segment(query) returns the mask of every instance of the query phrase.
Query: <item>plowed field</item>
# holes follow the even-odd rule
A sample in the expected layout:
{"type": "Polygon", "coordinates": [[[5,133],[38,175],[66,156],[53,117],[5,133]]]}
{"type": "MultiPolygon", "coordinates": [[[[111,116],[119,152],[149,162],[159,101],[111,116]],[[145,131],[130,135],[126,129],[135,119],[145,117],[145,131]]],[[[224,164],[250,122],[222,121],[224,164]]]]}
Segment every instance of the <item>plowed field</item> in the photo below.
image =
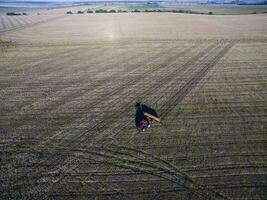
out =
{"type": "MultiPolygon", "coordinates": [[[[64,29],[67,38],[60,39],[61,35],[52,29],[58,21],[77,20],[76,16],[48,22],[20,30],[14,30],[1,35],[3,40],[14,41],[1,43],[0,82],[0,174],[1,182],[0,193],[1,199],[265,199],[267,183],[266,175],[267,165],[266,145],[267,75],[267,45],[265,28],[245,33],[240,38],[236,32],[230,38],[222,32],[218,36],[198,31],[191,37],[177,28],[170,37],[164,32],[161,39],[153,30],[158,28],[146,29],[142,40],[139,32],[135,37],[133,33],[126,34],[125,27],[121,30],[117,24],[126,22],[114,15],[113,33],[117,33],[113,39],[105,36],[104,31],[92,39],[86,36],[87,30],[81,25],[81,40],[69,29],[64,29]],[[135,104],[137,100],[156,109],[162,119],[163,125],[155,125],[142,134],[137,131],[135,125],[135,104]],[[35,33],[48,27],[49,32],[41,34],[35,33]],[[184,39],[172,37],[182,34],[184,39]],[[209,38],[205,41],[204,34],[209,38]],[[248,33],[254,37],[247,37],[248,33]]],[[[146,19],[151,20],[151,14],[147,17],[143,14],[144,19],[143,24],[147,23],[146,19]]],[[[90,20],[87,27],[94,27],[94,23],[90,20]]],[[[186,15],[183,19],[192,20],[191,15],[186,15]]],[[[249,26],[244,23],[238,28],[249,26]]],[[[102,25],[96,24],[96,31],[102,25]]]]}

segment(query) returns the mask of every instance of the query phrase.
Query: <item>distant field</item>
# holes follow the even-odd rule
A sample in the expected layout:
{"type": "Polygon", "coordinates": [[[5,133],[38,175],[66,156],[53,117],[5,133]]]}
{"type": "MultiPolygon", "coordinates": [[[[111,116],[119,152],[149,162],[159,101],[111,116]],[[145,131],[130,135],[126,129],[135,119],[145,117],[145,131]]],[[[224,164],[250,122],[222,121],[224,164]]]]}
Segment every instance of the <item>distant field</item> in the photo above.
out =
{"type": "Polygon", "coordinates": [[[27,43],[36,41],[46,43],[70,43],[74,42],[79,43],[84,43],[100,41],[143,40],[159,40],[208,39],[250,39],[257,38],[262,40],[266,39],[267,25],[267,15],[222,16],[192,15],[173,13],[105,13],[103,14],[93,14],[75,15],[62,18],[52,21],[49,23],[45,23],[3,35],[2,38],[4,39],[27,43]]]}
{"type": "Polygon", "coordinates": [[[266,147],[267,99],[267,15],[210,16],[169,13],[138,13],[112,14],[97,14],[72,15],[36,24],[30,24],[23,28],[0,32],[0,151],[1,163],[0,174],[1,180],[0,195],[1,199],[165,199],[171,200],[184,199],[265,199],[267,183],[266,177],[267,163],[266,147]],[[144,133],[139,133],[135,126],[135,104],[138,99],[157,110],[162,120],[163,125],[155,125],[144,133]]]}
{"type": "Polygon", "coordinates": [[[161,6],[162,7],[166,9],[186,10],[189,10],[194,11],[200,13],[207,13],[211,12],[216,15],[231,15],[250,14],[258,14],[267,13],[267,5],[249,5],[251,6],[245,5],[214,5],[210,4],[204,5],[206,4],[201,5],[191,4],[184,4],[166,3],[162,3],[161,6]]]}

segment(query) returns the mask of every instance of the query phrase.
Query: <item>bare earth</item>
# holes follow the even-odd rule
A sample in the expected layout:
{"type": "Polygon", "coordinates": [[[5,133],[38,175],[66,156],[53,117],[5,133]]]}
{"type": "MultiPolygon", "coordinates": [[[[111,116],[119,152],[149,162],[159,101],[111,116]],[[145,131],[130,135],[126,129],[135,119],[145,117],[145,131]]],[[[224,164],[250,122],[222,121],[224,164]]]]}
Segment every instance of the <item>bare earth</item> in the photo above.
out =
{"type": "Polygon", "coordinates": [[[267,15],[248,15],[226,16],[191,15],[186,14],[168,13],[156,14],[158,13],[131,13],[121,14],[89,14],[69,16],[55,20],[49,23],[45,23],[5,35],[2,38],[26,43],[30,42],[47,43],[87,43],[93,41],[105,41],[128,40],[170,40],[193,39],[215,39],[262,38],[266,38],[267,28],[267,15]]]}
{"type": "Polygon", "coordinates": [[[267,183],[266,175],[267,165],[266,145],[267,75],[267,15],[211,16],[162,13],[128,13],[126,14],[89,14],[68,16],[19,29],[0,33],[1,42],[0,55],[0,149],[1,156],[0,173],[1,182],[0,193],[1,199],[251,199],[265,199],[267,183]],[[154,126],[144,133],[137,132],[134,121],[135,103],[139,99],[157,110],[162,118],[163,126],[154,126]]]}

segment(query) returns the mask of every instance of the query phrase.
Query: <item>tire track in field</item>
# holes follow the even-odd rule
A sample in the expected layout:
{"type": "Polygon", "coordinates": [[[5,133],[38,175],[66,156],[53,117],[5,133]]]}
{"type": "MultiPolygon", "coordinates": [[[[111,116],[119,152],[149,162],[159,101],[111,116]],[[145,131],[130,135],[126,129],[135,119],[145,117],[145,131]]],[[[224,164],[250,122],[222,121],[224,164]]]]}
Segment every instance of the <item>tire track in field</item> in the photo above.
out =
{"type": "MultiPolygon", "coordinates": [[[[94,128],[98,127],[96,126],[104,125],[106,119],[105,119],[101,120],[102,121],[96,123],[92,128],[93,128],[90,132],[94,130],[94,128]]],[[[138,85],[138,84],[135,83],[138,82],[135,78],[129,85],[131,84],[139,86],[138,85]]],[[[80,136],[77,140],[78,140],[78,141],[82,139],[80,137],[84,137],[83,136],[88,134],[88,132],[86,132],[80,136]]],[[[112,100],[113,105],[108,105],[111,106],[115,106],[117,105],[117,101],[116,103],[114,99],[113,102],[112,100]]],[[[119,114],[115,115],[117,116],[113,115],[113,118],[117,119],[118,117],[119,119],[119,114]]],[[[167,79],[171,77],[169,76],[165,78],[167,82],[169,80],[167,79]]],[[[113,96],[117,93],[118,92],[122,92],[121,91],[117,91],[116,93],[114,93],[111,95],[113,96]]],[[[145,77],[140,76],[139,78],[140,80],[144,78],[145,77]]],[[[128,94],[132,93],[132,91],[128,91],[128,89],[126,88],[128,93],[130,93],[128,94]]],[[[153,71],[156,69],[152,68],[150,71],[152,72],[153,71]]],[[[147,88],[146,91],[148,91],[152,88],[147,88]]],[[[161,68],[161,66],[157,66],[157,69],[161,68]]],[[[184,54],[187,52],[182,52],[182,54],[184,54]]],[[[150,72],[148,73],[146,74],[150,74],[150,72]]],[[[129,110],[125,111],[125,112],[129,112],[127,111],[129,110]]],[[[57,139],[61,139],[63,138],[59,138],[57,139]]],[[[124,89],[123,87],[122,90],[124,89]]],[[[173,65],[172,63],[171,65],[173,65]]],[[[105,100],[106,102],[106,99],[105,100]]]]}
{"type": "MultiPolygon", "coordinates": [[[[215,46],[210,46],[208,50],[206,51],[204,50],[190,60],[185,63],[183,63],[181,67],[177,68],[177,69],[175,73],[176,74],[170,73],[162,79],[158,81],[159,83],[159,85],[167,85],[167,83],[171,83],[175,76],[179,73],[185,71],[184,76],[187,76],[186,72],[187,73],[191,74],[191,68],[195,69],[195,65],[203,65],[206,61],[207,60],[203,61],[205,58],[209,59],[211,58],[207,58],[211,56],[209,54],[212,50],[214,54],[214,50],[215,52],[219,49],[219,47],[214,45],[215,46]],[[199,61],[199,59],[202,59],[202,61],[199,61]],[[200,64],[197,64],[197,62],[200,62],[200,64]]],[[[117,132],[119,135],[120,131],[121,131],[131,123],[129,119],[126,119],[125,126],[115,127],[111,132],[110,130],[109,135],[114,135],[115,130],[119,130],[117,132]]],[[[150,94],[156,93],[158,89],[158,88],[154,87],[156,88],[151,88],[145,92],[143,92],[143,96],[150,96],[150,94]]],[[[153,102],[156,102],[163,97],[159,96],[158,98],[153,100],[153,102]]],[[[112,138],[106,138],[106,140],[110,139],[112,138]]],[[[127,114],[127,111],[123,111],[121,112],[126,112],[127,114]]],[[[135,138],[131,138],[130,140],[133,139],[135,138]]],[[[130,142],[129,140],[128,144],[130,142]]]]}
{"type": "MultiPolygon", "coordinates": [[[[86,149],[79,149],[73,150],[74,156],[84,159],[85,162],[88,162],[88,157],[86,157],[88,154],[93,155],[97,152],[97,156],[107,157],[109,159],[115,159],[114,161],[112,160],[113,165],[114,164],[118,165],[122,162],[119,160],[115,158],[118,157],[123,159],[123,163],[127,162],[129,156],[133,159],[129,158],[131,162],[136,163],[141,165],[142,168],[142,163],[140,163],[143,159],[148,164],[144,166],[151,167],[151,165],[153,169],[150,169],[150,174],[157,174],[166,173],[157,167],[153,167],[155,163],[156,160],[158,162],[156,163],[161,163],[161,160],[157,160],[144,157],[140,159],[140,154],[139,150],[135,151],[138,153],[139,157],[133,156],[126,151],[117,151],[120,153],[115,153],[117,152],[116,148],[115,150],[102,148],[98,149],[93,149],[92,151],[94,152],[91,152],[90,148],[86,149]],[[149,159],[152,161],[150,162],[151,161],[148,162],[149,159]],[[127,155],[124,157],[122,156],[127,155]],[[79,152],[78,153],[78,154],[75,153],[79,152]]],[[[62,155],[64,155],[64,151],[66,151],[66,155],[70,156],[67,149],[60,149],[60,147],[57,149],[53,149],[53,151],[57,151],[60,150],[62,151],[62,155]]],[[[45,152],[48,150],[46,149],[40,149],[39,151],[45,152]]],[[[100,159],[96,159],[96,163],[102,162],[98,160],[100,159]]],[[[96,171],[92,173],[94,176],[96,171]]],[[[150,156],[152,155],[147,154],[149,158],[150,156]]],[[[199,176],[195,178],[202,178],[199,176]]],[[[146,174],[141,172],[140,171],[139,173],[146,174]]],[[[88,176],[88,173],[84,174],[88,176]]],[[[75,174],[71,174],[73,176],[75,176],[75,174]]],[[[175,169],[173,173],[176,172],[175,169]]],[[[47,175],[43,174],[41,174],[45,176],[47,175]]],[[[122,148],[126,148],[124,147],[119,147],[122,148]]],[[[109,176],[111,175],[113,174],[109,174],[109,176]]],[[[165,162],[164,159],[163,162],[165,162]]],[[[162,167],[162,165],[159,166],[162,167]]],[[[70,173],[68,176],[69,177],[70,173]]]]}
{"type": "MultiPolygon", "coordinates": [[[[83,85],[83,81],[84,82],[87,82],[88,75],[87,74],[83,74],[78,78],[80,79],[75,80],[76,84],[69,86],[67,86],[62,89],[53,91],[54,92],[48,95],[49,99],[53,98],[53,100],[52,104],[48,104],[53,107],[48,109],[55,112],[54,108],[60,107],[64,107],[65,104],[69,103],[70,100],[75,101],[75,98],[80,98],[80,90],[84,91],[83,90],[90,86],[89,84],[83,85]],[[78,90],[72,90],[68,91],[69,88],[74,88],[79,85],[82,85],[84,86],[78,88],[80,89],[78,90]],[[54,100],[58,99],[58,101],[57,102],[54,100]],[[65,95],[60,95],[62,93],[65,95]],[[61,103],[64,102],[63,104],[61,103]]],[[[38,106],[42,101],[46,99],[46,96],[45,98],[35,102],[28,105],[23,106],[21,109],[28,111],[31,115],[35,113],[38,113],[43,110],[47,110],[47,104],[42,105],[38,106]]],[[[96,71],[92,74],[96,77],[97,75],[113,68],[113,65],[103,65],[103,67],[95,69],[92,70],[96,71]]],[[[27,113],[23,112],[16,121],[20,121],[20,124],[23,125],[24,119],[23,121],[23,117],[27,117],[27,113]]],[[[135,59],[140,56],[140,54],[132,55],[132,56],[125,58],[122,64],[126,62],[130,59],[135,59]]],[[[102,83],[101,83],[97,85],[91,85],[94,88],[92,92],[96,90],[96,91],[100,89],[101,86],[102,88],[102,83]]],[[[126,69],[124,70],[128,72],[126,73],[130,73],[135,70],[139,70],[137,69],[141,67],[137,67],[136,69],[126,69]]],[[[161,54],[161,52],[151,57],[151,59],[155,59],[157,57],[161,54]]],[[[16,126],[16,127],[20,126],[17,124],[12,124],[12,127],[16,126]]],[[[124,78],[127,78],[127,74],[123,74],[124,78]]],[[[103,98],[106,98],[106,93],[105,93],[103,98]]],[[[116,57],[117,56],[111,55],[113,56],[109,58],[116,57]]],[[[137,62],[143,62],[143,60],[139,61],[137,62]]],[[[112,76],[111,79],[115,79],[112,76]]],[[[16,114],[18,114],[17,111],[16,114]]],[[[11,113],[8,114],[11,115],[11,113]]],[[[174,46],[173,49],[175,48],[174,46]]],[[[169,48],[168,51],[170,50],[169,48]]],[[[126,53],[128,52],[123,52],[126,53]]],[[[94,77],[89,77],[92,78],[94,77]]]]}
{"type": "MultiPolygon", "coordinates": [[[[228,199],[215,191],[209,189],[202,185],[200,185],[193,181],[193,180],[180,170],[170,163],[151,154],[145,152],[141,150],[131,148],[124,146],[113,146],[117,149],[114,150],[110,149],[106,149],[102,147],[95,152],[95,146],[93,152],[87,149],[84,151],[95,156],[95,154],[101,158],[104,157],[115,159],[107,163],[109,164],[128,169],[132,169],[132,170],[141,172],[145,174],[148,174],[159,177],[172,182],[176,184],[183,189],[190,191],[199,197],[207,199],[228,199]],[[130,163],[134,165],[137,163],[141,166],[131,166],[133,165],[128,166],[124,166],[124,163],[130,163]],[[148,167],[152,169],[143,170],[143,167],[148,167]],[[167,177],[164,175],[168,175],[167,177]]],[[[99,162],[99,159],[92,158],[94,161],[99,162]]],[[[85,153],[82,149],[80,153],[85,153]]]]}
{"type": "MultiPolygon", "coordinates": [[[[180,171],[182,171],[186,174],[185,172],[189,172],[192,173],[200,171],[216,171],[212,173],[215,173],[217,171],[227,170],[228,171],[233,171],[236,173],[235,169],[236,170],[240,170],[241,169],[245,170],[250,169],[261,169],[260,173],[261,172],[264,172],[265,169],[267,169],[267,165],[263,163],[251,164],[234,164],[228,163],[230,164],[225,164],[207,165],[203,166],[203,165],[188,167],[180,167],[180,171]]],[[[66,173],[68,177],[69,176],[88,176],[88,174],[93,174],[93,176],[102,177],[112,176],[135,175],[143,175],[143,173],[136,173],[129,170],[120,171],[108,170],[103,171],[91,170],[92,171],[81,172],[81,171],[73,173],[66,173]]],[[[181,156],[177,159],[163,159],[159,160],[157,159],[153,159],[154,154],[150,154],[152,158],[149,160],[153,163],[157,163],[162,162],[161,160],[168,163],[176,161],[179,161],[179,159],[183,160],[187,159],[184,155],[183,159],[181,156]]],[[[93,162],[90,160],[79,160],[79,165],[84,166],[92,165],[96,165],[99,164],[99,161],[93,162]]],[[[161,171],[155,169],[153,173],[161,173],[161,171]]],[[[199,156],[200,159],[203,156],[199,156]]],[[[262,156],[267,156],[265,155],[259,155],[262,156]]],[[[142,150],[145,154],[146,152],[142,150]]],[[[256,156],[259,154],[255,154],[256,156]]],[[[236,156],[240,156],[240,153],[239,155],[236,156]]],[[[214,155],[213,158],[215,157],[214,155]]],[[[174,166],[177,168],[175,165],[174,166]]]]}
{"type": "MultiPolygon", "coordinates": [[[[166,78],[169,79],[170,77],[170,76],[166,78]]],[[[151,88],[148,88],[149,91],[151,88]]],[[[161,84],[160,82],[159,84],[161,84]]],[[[203,55],[203,52],[202,53],[203,55]]],[[[186,65],[186,64],[185,63],[185,65],[186,65]]],[[[167,80],[167,81],[168,81],[169,80],[167,80]]]]}
{"type": "MultiPolygon", "coordinates": [[[[112,90],[113,94],[118,93],[122,90],[120,89],[124,89],[123,88],[119,88],[118,90],[113,91],[112,90]]],[[[154,68],[150,68],[150,71],[154,71],[156,69],[154,68]]],[[[105,99],[101,99],[101,101],[106,100],[106,97],[105,99]]],[[[162,66],[157,66],[159,68],[162,66]]],[[[111,93],[108,95],[112,95],[111,93]]],[[[133,80],[132,82],[134,82],[133,80]]],[[[185,52],[184,51],[184,53],[185,53],[185,52]]],[[[140,76],[140,78],[141,78],[141,77],[140,76]]],[[[38,146],[38,148],[39,148],[39,147],[38,146]]]]}
{"type": "MultiPolygon", "coordinates": [[[[58,198],[66,198],[73,197],[75,196],[76,198],[83,197],[89,197],[96,198],[105,197],[107,198],[111,196],[123,196],[125,199],[125,195],[132,195],[129,197],[133,198],[132,194],[133,195],[144,195],[149,194],[150,196],[153,191],[151,189],[147,190],[148,189],[142,189],[138,188],[140,189],[133,189],[130,191],[124,190],[126,191],[122,191],[119,193],[110,190],[101,192],[102,193],[90,192],[79,192],[81,193],[73,192],[69,191],[63,194],[59,192],[54,193],[56,194],[50,195],[49,196],[49,197],[58,198]]],[[[180,191],[183,191],[179,189],[175,189],[171,187],[163,187],[165,188],[161,188],[160,193],[172,193],[180,191]]],[[[153,199],[155,200],[154,196],[153,199]]]]}
{"type": "MultiPolygon", "coordinates": [[[[122,92],[122,90],[126,90],[125,89],[124,87],[120,87],[116,89],[117,90],[112,91],[106,95],[102,98],[101,98],[96,102],[93,103],[97,104],[103,101],[105,101],[108,99],[105,97],[109,96],[113,96],[118,94],[122,92]]],[[[137,82],[139,81],[136,79],[143,79],[142,74],[139,74],[138,76],[128,82],[127,85],[133,85],[137,82]]],[[[149,70],[145,73],[149,74],[159,69],[160,67],[161,69],[161,65],[158,66],[147,69],[149,70]]],[[[181,54],[187,53],[184,51],[181,54]]],[[[173,60],[175,58],[172,58],[169,60],[173,60]]],[[[75,124],[80,122],[78,121],[76,122],[75,123],[75,124]]],[[[63,138],[59,138],[57,139],[61,139],[63,138]]],[[[114,105],[116,105],[115,103],[114,105]]],[[[109,106],[111,106],[110,104],[109,106]]],[[[176,55],[175,56],[176,58],[176,55]]]]}
{"type": "Polygon", "coordinates": [[[106,97],[106,96],[105,95],[105,97],[106,97]]]}
{"type": "MultiPolygon", "coordinates": [[[[102,100],[104,100],[103,98],[102,100]]],[[[168,50],[168,52],[169,52],[169,51],[168,50]]],[[[105,94],[105,96],[106,96],[106,95],[105,94]]]]}
{"type": "MultiPolygon", "coordinates": [[[[143,151],[122,146],[115,146],[115,149],[102,147],[98,149],[94,146],[93,149],[73,149],[71,153],[78,153],[77,157],[88,160],[88,159],[93,160],[97,162],[103,163],[125,169],[129,169],[133,171],[140,172],[144,174],[152,175],[173,183],[176,185],[174,189],[181,191],[189,191],[200,198],[209,199],[227,199],[227,198],[214,191],[210,191],[200,185],[198,185],[190,178],[185,174],[181,173],[176,167],[165,161],[143,151]],[[162,172],[160,173],[155,173],[155,170],[162,172]],[[157,163],[153,162],[157,159],[157,163]]],[[[69,149],[66,150],[69,152],[69,149]]]]}
{"type": "MultiPolygon", "coordinates": [[[[180,103],[183,99],[198,83],[205,75],[209,70],[209,67],[211,67],[215,65],[223,54],[228,51],[228,47],[223,47],[224,49],[215,54],[215,58],[210,58],[208,57],[206,58],[212,60],[207,64],[206,61],[198,63],[195,67],[196,69],[191,72],[191,77],[187,78],[188,80],[184,81],[185,83],[178,92],[165,102],[164,103],[162,107],[158,109],[159,111],[163,110],[161,117],[162,118],[164,118],[174,107],[180,103]],[[198,73],[198,68],[201,68],[201,72],[200,70],[198,73]],[[165,109],[167,105],[168,109],[165,109]],[[196,71],[197,71],[197,72],[193,72],[196,71]]],[[[155,102],[157,102],[162,98],[164,98],[165,94],[164,94],[155,102]]]]}
{"type": "MultiPolygon", "coordinates": [[[[201,69],[201,71],[196,74],[198,75],[196,75],[190,79],[184,87],[180,91],[180,93],[179,93],[174,96],[176,100],[180,100],[181,101],[188,92],[192,90],[197,83],[203,78],[210,68],[214,66],[228,51],[232,46],[232,44],[230,45],[228,45],[221,51],[216,56],[212,61],[213,62],[209,62],[207,66],[201,69]]],[[[169,112],[169,109],[173,107],[169,107],[167,111],[169,112]]],[[[198,190],[195,185],[195,190],[198,190]]],[[[170,105],[174,106],[171,104],[170,104],[170,105]]],[[[173,100],[172,98],[171,100],[173,100]]]]}
{"type": "Polygon", "coordinates": [[[234,43],[230,43],[226,45],[223,50],[219,52],[211,62],[208,62],[208,64],[198,72],[195,76],[191,77],[189,81],[170,99],[165,103],[166,106],[161,108],[161,110],[164,110],[161,115],[163,119],[165,118],[170,111],[182,101],[187,94],[189,94],[192,89],[198,84],[200,80],[202,80],[204,76],[208,73],[210,69],[218,63],[221,58],[225,56],[228,51],[234,46],[234,43]]]}
{"type": "MultiPolygon", "coordinates": [[[[180,102],[181,102],[186,95],[192,90],[207,73],[213,66],[217,64],[220,59],[232,48],[234,44],[228,44],[216,57],[203,68],[202,68],[200,72],[196,73],[198,74],[194,76],[182,87],[182,89],[177,92],[171,99],[169,99],[165,105],[169,106],[162,112],[162,118],[166,117],[169,112],[180,102]]],[[[193,189],[196,190],[196,186],[194,186],[193,189]]]]}
{"type": "MultiPolygon", "coordinates": [[[[87,134],[88,136],[88,132],[86,132],[80,136],[77,140],[81,142],[77,144],[77,141],[72,142],[72,145],[71,144],[71,143],[69,144],[70,146],[76,145],[76,146],[81,144],[82,141],[86,141],[88,137],[87,134]],[[84,136],[87,136],[87,137],[84,138],[84,136]]],[[[95,126],[90,129],[90,132],[94,133],[102,129],[102,130],[106,129],[104,127],[100,129],[99,128],[100,124],[102,127],[104,122],[105,124],[105,119],[102,121],[101,121],[95,125],[95,126]]],[[[200,53],[195,56],[193,60],[197,60],[200,58],[205,54],[207,54],[208,53],[205,50],[200,52],[200,53]],[[197,57],[198,59],[196,59],[197,57]]],[[[169,76],[165,77],[164,81],[168,82],[170,81],[170,77],[172,77],[176,75],[174,74],[169,74],[169,76]]],[[[179,70],[175,69],[176,73],[178,72],[187,66],[187,63],[185,63],[182,67],[182,69],[179,68],[179,70]]],[[[214,47],[215,46],[211,45],[208,52],[214,48],[214,47]]],[[[123,128],[124,130],[124,127],[120,127],[119,130],[120,132],[123,128]]],[[[119,114],[120,115],[119,113],[115,118],[119,118],[119,114]]],[[[148,88],[147,91],[150,91],[151,88],[148,88]]],[[[126,126],[130,123],[128,122],[127,122],[126,126]]],[[[65,164],[69,164],[71,163],[67,163],[65,164]]],[[[161,83],[159,84],[162,84],[162,80],[161,83]]],[[[112,139],[110,138],[109,138],[107,139],[112,139]]],[[[125,112],[127,112],[126,110],[125,112]]],[[[190,61],[191,63],[191,60],[190,61]]]]}
{"type": "MultiPolygon", "coordinates": [[[[148,161],[146,157],[142,158],[130,155],[128,152],[114,150],[110,149],[106,149],[100,148],[101,149],[97,149],[89,150],[91,149],[81,150],[77,150],[78,154],[81,153],[81,155],[76,155],[80,158],[85,159],[95,159],[93,158],[87,157],[87,155],[91,155],[94,157],[99,157],[97,156],[104,157],[110,159],[109,164],[114,165],[113,159],[115,158],[117,162],[118,157],[124,164],[116,162],[115,166],[117,166],[125,168],[129,168],[130,167],[132,169],[136,168],[138,172],[139,170],[140,172],[139,165],[143,167],[147,167],[150,169],[149,170],[144,168],[140,171],[144,171],[146,175],[147,174],[151,174],[151,168],[155,167],[148,161]],[[125,165],[124,161],[128,163],[127,164],[131,163],[134,165],[125,165]],[[130,158],[137,158],[135,161],[130,158]]],[[[166,180],[170,181],[168,177],[164,176],[164,174],[161,174],[160,177],[165,179],[166,180]]],[[[184,190],[184,189],[178,186],[177,186],[176,190],[179,191],[184,190]]],[[[123,191],[124,194],[131,193],[132,189],[131,191],[127,190],[123,191]]],[[[120,188],[120,192],[122,192],[121,190],[120,188]]],[[[102,191],[100,194],[102,195],[102,191]]],[[[74,152],[76,151],[75,149],[74,152]]],[[[105,162],[107,161],[106,159],[105,162]]]]}
{"type": "MultiPolygon", "coordinates": [[[[220,59],[232,48],[234,44],[228,44],[216,57],[203,68],[202,68],[200,72],[196,73],[198,74],[194,76],[182,87],[182,89],[177,92],[174,96],[165,103],[165,105],[167,105],[167,109],[165,106],[164,112],[162,112],[162,118],[165,118],[170,111],[181,102],[186,95],[196,86],[199,82],[208,72],[213,66],[217,64],[220,59]]],[[[195,186],[192,188],[195,189],[195,186]]]]}
{"type": "MultiPolygon", "coordinates": [[[[59,101],[58,102],[54,102],[54,100],[50,105],[49,109],[51,112],[57,112],[56,110],[62,109],[61,108],[63,107],[64,109],[64,105],[68,103],[68,100],[66,103],[66,99],[71,98],[71,100],[74,98],[80,98],[80,93],[76,91],[69,91],[72,93],[68,94],[68,91],[65,91],[63,90],[64,95],[63,98],[59,97],[59,101]],[[78,96],[72,96],[76,94],[78,96]],[[64,103],[62,104],[61,102],[63,101],[64,103]],[[65,94],[67,93],[68,95],[65,94]],[[55,111],[54,108],[56,109],[55,111]]],[[[35,113],[38,113],[43,110],[47,111],[47,104],[46,104],[42,107],[40,107],[36,110],[35,106],[31,106],[31,109],[25,109],[30,111],[31,115],[35,113]]],[[[27,117],[26,113],[25,116],[26,118],[23,118],[24,115],[19,116],[19,117],[17,120],[20,124],[22,126],[27,118],[27,117]]],[[[153,57],[149,57],[145,59],[148,60],[150,59],[148,58],[154,59],[158,57],[161,53],[162,52],[160,52],[155,55],[153,53],[153,57]]],[[[138,68],[135,69],[127,70],[126,69],[127,73],[129,73],[133,70],[138,70],[138,68]]],[[[16,126],[19,130],[20,127],[17,125],[19,124],[13,124],[12,127],[16,126]]],[[[124,77],[127,78],[127,74],[123,74],[124,77]]],[[[142,62],[145,60],[140,60],[137,62],[142,62]]],[[[61,96],[57,94],[59,93],[55,93],[56,95],[54,96],[61,96]]],[[[98,90],[97,85],[95,89],[96,90],[98,90]]],[[[170,49],[167,49],[169,50],[165,52],[169,52],[170,49]]],[[[78,82],[79,85],[80,83],[80,81],[76,81],[78,82]]],[[[84,87],[88,87],[86,84],[84,87]]],[[[92,105],[92,103],[90,102],[88,103],[92,105]]],[[[78,107],[74,105],[73,105],[73,107],[78,107]]],[[[100,71],[103,72],[102,68],[100,71]]],[[[107,68],[112,68],[112,66],[110,67],[107,68]]],[[[106,92],[104,95],[106,96],[106,92]]],[[[98,100],[100,99],[96,99],[94,100],[98,100]]],[[[78,89],[81,90],[81,88],[78,89]]],[[[51,96],[52,95],[48,96],[51,97],[51,96]]],[[[175,48],[177,47],[172,47],[175,48]]],[[[103,98],[105,98],[104,96],[103,98]]],[[[23,142],[22,140],[21,142],[23,142]]]]}
{"type": "MultiPolygon", "coordinates": [[[[258,153],[262,153],[262,148],[267,141],[267,139],[265,138],[259,138],[261,139],[246,140],[248,139],[241,140],[241,141],[243,145],[239,144],[240,149],[244,149],[247,147],[255,148],[255,150],[258,150],[258,153]],[[250,144],[251,145],[244,144],[245,142],[249,142],[250,144]]],[[[237,144],[235,141],[223,140],[219,142],[218,142],[213,146],[211,146],[211,149],[216,150],[220,149],[221,150],[226,153],[227,151],[235,153],[235,148],[232,146],[237,144]]],[[[153,149],[157,148],[164,149],[171,148],[175,148],[176,146],[176,144],[169,144],[167,145],[153,145],[149,146],[149,149],[153,149]]],[[[190,145],[192,148],[195,147],[203,148],[209,144],[210,144],[210,141],[206,142],[199,142],[193,141],[195,142],[191,142],[190,145]]],[[[183,146],[187,145],[188,144],[187,141],[186,141],[179,143],[183,146]]],[[[248,155],[248,154],[243,152],[244,155],[248,155]]],[[[169,138],[165,138],[169,140],[171,139],[169,138]]],[[[141,147],[139,146],[139,148],[143,148],[141,147]]],[[[205,139],[200,139],[203,140],[205,139]]],[[[242,154],[237,154],[240,155],[242,154]]]]}
{"type": "MultiPolygon", "coordinates": [[[[190,78],[195,76],[195,74],[199,73],[199,69],[203,69],[207,64],[207,61],[205,60],[212,60],[215,55],[222,50],[220,46],[217,46],[219,47],[212,52],[214,54],[203,56],[203,57],[199,62],[194,64],[193,68],[188,70],[183,73],[182,72],[176,81],[176,79],[163,90],[165,91],[159,91],[159,97],[156,102],[152,103],[155,105],[160,104],[157,102],[161,101],[161,105],[162,104],[164,105],[157,109],[160,110],[158,111],[163,110],[164,106],[172,105],[172,103],[174,103],[169,101],[175,97],[176,96],[171,94],[169,98],[168,97],[168,91],[172,91],[173,89],[177,87],[177,92],[178,92],[187,84],[190,79],[190,78]],[[162,101],[162,99],[166,99],[166,95],[168,100],[162,101]],[[167,90],[167,95],[166,94],[165,90],[166,92],[167,90]],[[189,77],[188,75],[189,73],[189,77]]],[[[188,63],[189,66],[192,63],[188,63]]]]}

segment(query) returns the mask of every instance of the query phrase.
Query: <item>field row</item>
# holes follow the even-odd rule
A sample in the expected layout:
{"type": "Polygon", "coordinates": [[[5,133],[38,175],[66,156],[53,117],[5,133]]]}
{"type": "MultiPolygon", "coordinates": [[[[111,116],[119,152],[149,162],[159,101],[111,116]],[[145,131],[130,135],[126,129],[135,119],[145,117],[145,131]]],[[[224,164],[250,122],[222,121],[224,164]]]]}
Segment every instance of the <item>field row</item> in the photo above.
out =
{"type": "Polygon", "coordinates": [[[46,22],[50,20],[57,19],[65,15],[60,14],[62,15],[34,15],[10,16],[6,16],[0,15],[0,33],[3,32],[19,28],[31,26],[32,25],[41,23],[46,22]]]}
{"type": "Polygon", "coordinates": [[[267,157],[264,151],[266,140],[265,132],[266,114],[266,43],[201,43],[167,42],[165,43],[150,43],[65,46],[49,47],[25,46],[9,47],[2,53],[6,61],[1,63],[0,89],[0,144],[2,163],[1,177],[4,181],[0,192],[7,198],[23,198],[28,197],[42,199],[50,198],[65,199],[81,198],[116,199],[160,198],[177,199],[230,199],[263,198],[266,185],[265,174],[267,157]],[[134,121],[135,103],[138,99],[157,110],[162,118],[163,126],[154,126],[145,133],[137,133],[134,121]]]}

